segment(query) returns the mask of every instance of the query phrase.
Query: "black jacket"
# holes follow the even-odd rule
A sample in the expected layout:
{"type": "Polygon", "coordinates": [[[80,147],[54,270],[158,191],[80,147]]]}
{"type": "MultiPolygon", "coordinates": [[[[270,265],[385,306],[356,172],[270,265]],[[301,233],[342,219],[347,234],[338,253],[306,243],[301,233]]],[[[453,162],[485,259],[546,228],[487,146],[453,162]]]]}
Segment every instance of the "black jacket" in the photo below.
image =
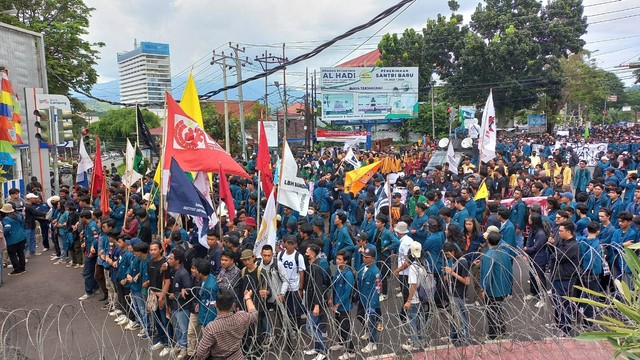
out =
{"type": "Polygon", "coordinates": [[[551,271],[551,276],[552,280],[570,280],[578,278],[580,263],[580,247],[575,238],[572,238],[568,240],[563,240],[557,239],[555,245],[549,246],[550,250],[549,263],[551,271]]]}
{"type": "Polygon", "coordinates": [[[42,212],[37,210],[35,205],[27,203],[25,206],[25,229],[34,229],[35,227],[35,220],[39,218],[43,218],[46,216],[46,212],[42,212]]]}

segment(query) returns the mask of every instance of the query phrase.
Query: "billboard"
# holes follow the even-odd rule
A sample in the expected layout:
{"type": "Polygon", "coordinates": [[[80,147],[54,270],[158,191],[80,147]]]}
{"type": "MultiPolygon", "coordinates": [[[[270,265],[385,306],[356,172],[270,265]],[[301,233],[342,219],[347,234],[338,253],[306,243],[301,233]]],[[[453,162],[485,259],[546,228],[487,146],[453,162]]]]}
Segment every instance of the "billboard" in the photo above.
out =
{"type": "Polygon", "coordinates": [[[418,67],[394,67],[370,68],[358,67],[356,68],[321,68],[320,77],[320,86],[322,94],[322,115],[324,121],[343,120],[349,121],[416,118],[418,113],[418,67]]]}
{"type": "Polygon", "coordinates": [[[276,121],[263,121],[263,123],[267,140],[268,147],[278,147],[279,143],[278,128],[278,122],[276,121]]]}
{"type": "Polygon", "coordinates": [[[528,117],[528,133],[534,134],[543,133],[547,132],[547,119],[545,114],[530,114],[528,117]]]}

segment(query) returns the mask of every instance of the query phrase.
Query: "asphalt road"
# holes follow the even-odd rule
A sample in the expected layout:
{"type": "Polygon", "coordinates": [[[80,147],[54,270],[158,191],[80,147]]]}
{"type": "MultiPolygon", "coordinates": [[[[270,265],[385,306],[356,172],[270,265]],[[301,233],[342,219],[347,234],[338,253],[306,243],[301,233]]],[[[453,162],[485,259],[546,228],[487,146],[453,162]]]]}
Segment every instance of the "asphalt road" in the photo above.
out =
{"type": "MultiPolygon", "coordinates": [[[[105,311],[99,310],[102,305],[97,296],[83,302],[77,300],[83,293],[82,269],[73,269],[58,265],[49,260],[51,252],[46,252],[41,256],[30,257],[27,266],[27,273],[19,276],[8,276],[8,269],[4,269],[4,284],[0,289],[0,334],[3,341],[0,355],[1,359],[144,359],[159,358],[148,351],[149,343],[136,337],[137,332],[126,331],[115,324],[105,311]]],[[[515,341],[506,341],[504,346],[492,344],[498,355],[510,349],[529,354],[532,359],[557,358],[534,344],[555,334],[555,330],[544,325],[552,322],[552,307],[550,303],[540,309],[533,306],[535,301],[524,302],[523,297],[528,291],[528,277],[523,259],[517,259],[514,265],[516,280],[513,296],[507,300],[508,338],[515,341]]],[[[382,303],[384,328],[378,348],[370,357],[404,359],[423,358],[424,353],[413,354],[403,351],[400,346],[408,339],[407,326],[401,324],[397,315],[401,306],[401,300],[395,297],[394,289],[397,285],[395,280],[391,283],[389,299],[382,303]]],[[[429,346],[437,348],[427,357],[440,359],[487,358],[478,352],[477,348],[455,348],[439,338],[449,335],[447,311],[440,310],[426,332],[430,339],[429,346]]],[[[302,351],[310,347],[311,342],[307,335],[299,336],[297,350],[284,346],[283,339],[277,339],[265,357],[272,359],[304,359],[302,351]]],[[[475,339],[484,339],[486,332],[484,312],[481,307],[469,306],[471,335],[475,339]]],[[[361,349],[367,342],[358,338],[362,331],[360,323],[356,321],[353,326],[355,349],[361,349]]],[[[570,349],[556,341],[550,341],[560,359],[572,358],[563,352],[570,349]]],[[[607,358],[610,354],[590,353],[581,358],[607,358]]],[[[327,346],[333,345],[337,337],[330,328],[327,346]]],[[[330,359],[336,359],[343,352],[330,352],[330,359]]]]}

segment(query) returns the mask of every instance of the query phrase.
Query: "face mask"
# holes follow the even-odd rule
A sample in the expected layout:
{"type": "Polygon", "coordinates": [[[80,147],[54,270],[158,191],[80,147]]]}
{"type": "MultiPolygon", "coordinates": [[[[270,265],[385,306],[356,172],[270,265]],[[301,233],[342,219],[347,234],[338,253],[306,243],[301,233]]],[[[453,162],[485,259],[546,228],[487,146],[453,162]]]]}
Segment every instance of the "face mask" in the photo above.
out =
{"type": "Polygon", "coordinates": [[[315,211],[313,210],[309,210],[308,209],[307,214],[310,216],[314,215],[315,211]]]}

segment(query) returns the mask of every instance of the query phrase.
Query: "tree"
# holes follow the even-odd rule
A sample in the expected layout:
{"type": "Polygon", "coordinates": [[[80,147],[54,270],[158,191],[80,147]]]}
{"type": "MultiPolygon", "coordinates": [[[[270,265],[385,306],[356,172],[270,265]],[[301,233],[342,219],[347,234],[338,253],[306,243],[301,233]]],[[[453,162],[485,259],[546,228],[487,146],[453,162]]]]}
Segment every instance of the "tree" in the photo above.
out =
{"type": "MultiPolygon", "coordinates": [[[[399,132],[401,137],[404,142],[408,141],[409,134],[428,134],[430,137],[432,133],[432,108],[430,102],[419,103],[418,117],[413,119],[407,119],[401,124],[395,125],[394,128],[399,132]]],[[[436,138],[446,137],[449,133],[449,115],[447,112],[447,106],[443,103],[436,103],[434,108],[435,128],[436,138]]],[[[457,126],[457,123],[452,126],[457,126]]]]}
{"type": "Polygon", "coordinates": [[[88,33],[90,15],[94,8],[87,7],[82,0],[44,0],[40,1],[26,0],[0,0],[0,9],[10,9],[14,6],[17,11],[17,16],[7,15],[0,15],[0,21],[33,31],[44,34],[49,93],[56,94],[69,95],[70,88],[74,87],[88,92],[97,80],[97,73],[94,67],[98,58],[98,48],[103,47],[104,42],[90,43],[82,38],[88,33]]]}
{"type": "MultiPolygon", "coordinates": [[[[89,128],[91,132],[116,148],[124,149],[128,137],[133,143],[136,138],[136,109],[132,107],[114,110],[110,110],[100,117],[99,121],[90,125],[89,128]]],[[[145,122],[149,128],[160,127],[160,117],[149,111],[143,108],[142,113],[145,122]]]]}
{"type": "Polygon", "coordinates": [[[407,29],[402,37],[407,37],[406,41],[390,35],[384,37],[378,46],[382,54],[381,64],[387,66],[403,66],[404,61],[421,67],[421,81],[428,79],[433,70],[445,83],[444,87],[445,97],[455,105],[482,104],[486,100],[489,89],[493,90],[498,121],[504,125],[505,116],[535,105],[542,96],[549,96],[548,106],[553,115],[558,113],[561,108],[560,100],[562,85],[561,70],[559,60],[572,52],[579,52],[585,44],[581,37],[586,31],[587,25],[581,0],[553,0],[544,6],[537,0],[487,0],[484,5],[479,4],[472,16],[469,24],[464,26],[462,15],[457,14],[458,2],[451,0],[449,4],[452,14],[448,17],[439,14],[435,20],[429,18],[420,38],[407,29]]]}
{"type": "MultiPolygon", "coordinates": [[[[218,113],[214,104],[206,102],[201,102],[201,109],[205,131],[224,148],[225,147],[225,126],[223,114],[218,113]]],[[[238,154],[242,151],[240,135],[240,121],[236,118],[230,118],[229,122],[230,146],[231,154],[238,154]]]]}

